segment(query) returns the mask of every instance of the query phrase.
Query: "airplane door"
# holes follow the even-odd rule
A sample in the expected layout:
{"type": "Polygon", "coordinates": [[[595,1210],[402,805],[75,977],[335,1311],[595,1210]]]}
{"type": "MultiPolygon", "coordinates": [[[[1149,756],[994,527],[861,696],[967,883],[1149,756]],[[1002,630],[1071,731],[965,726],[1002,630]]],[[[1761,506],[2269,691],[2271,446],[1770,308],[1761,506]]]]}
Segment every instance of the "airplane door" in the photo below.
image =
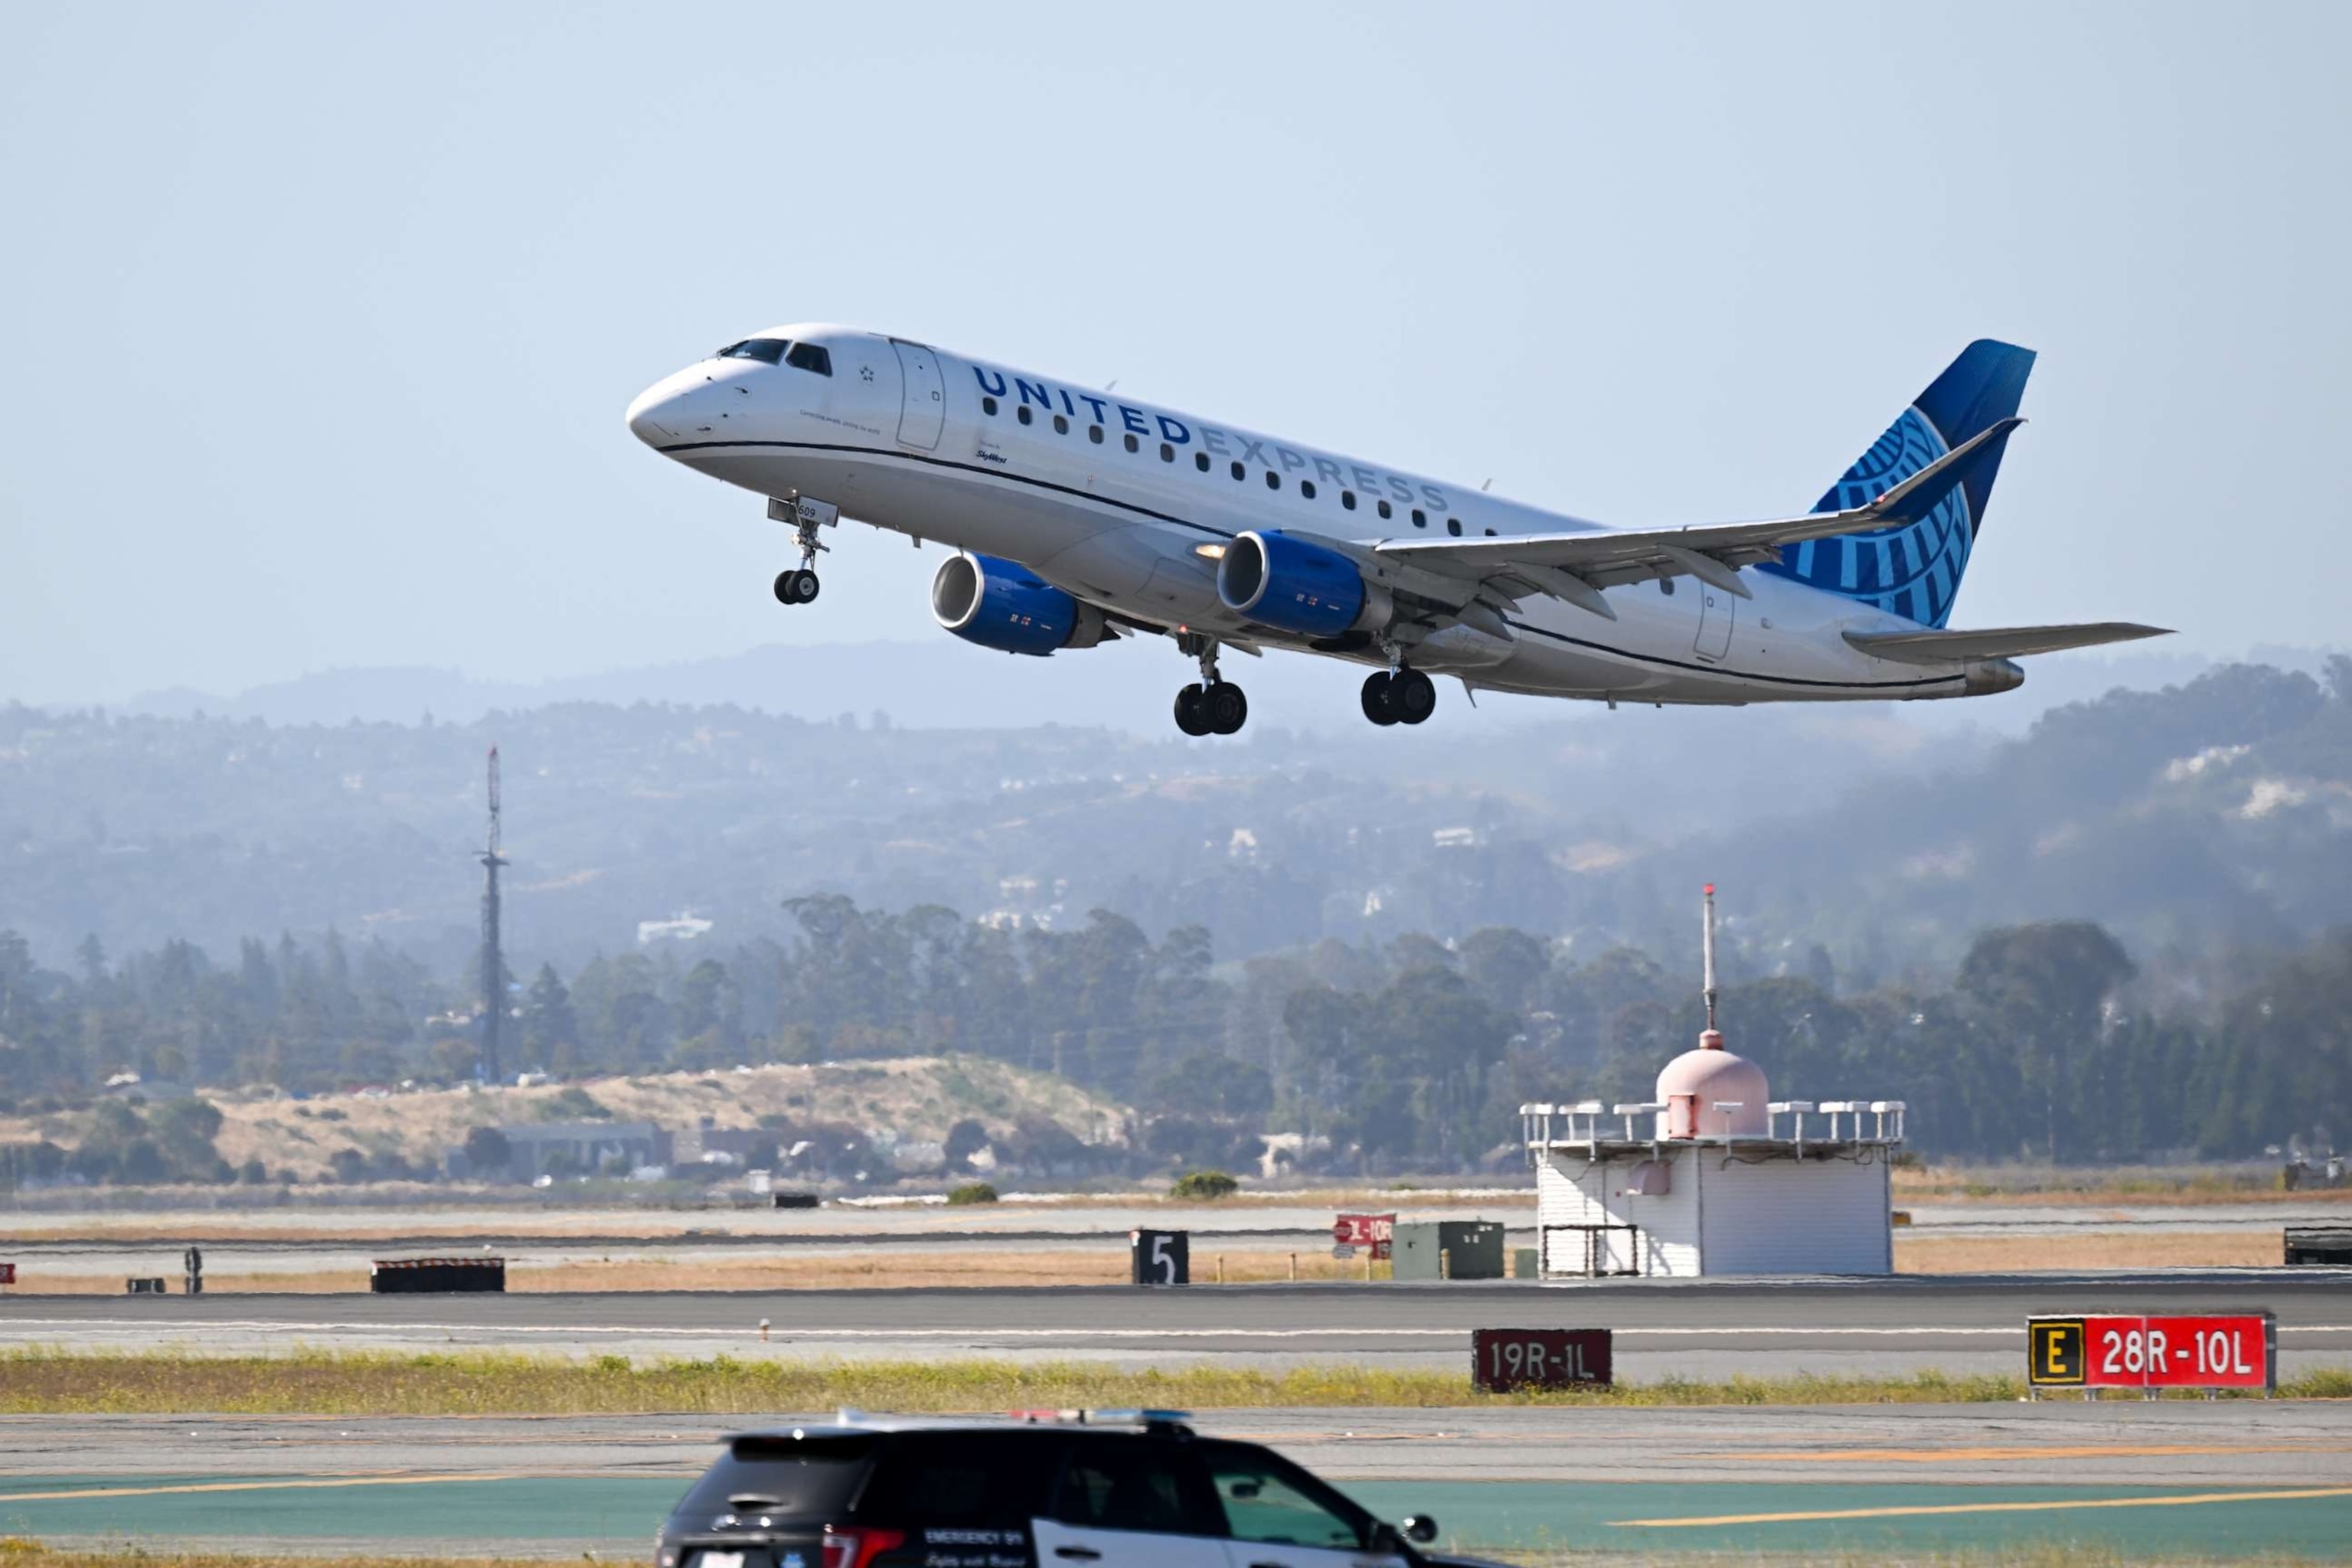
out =
{"type": "Polygon", "coordinates": [[[938,355],[927,346],[893,338],[892,343],[902,367],[902,414],[898,437],[900,444],[930,451],[937,447],[943,426],[944,405],[943,381],[938,355]]]}
{"type": "Polygon", "coordinates": [[[1727,658],[1734,629],[1737,598],[1721,590],[1704,584],[1696,584],[1701,595],[1698,629],[1694,650],[1699,658],[1711,661],[1727,658]]]}

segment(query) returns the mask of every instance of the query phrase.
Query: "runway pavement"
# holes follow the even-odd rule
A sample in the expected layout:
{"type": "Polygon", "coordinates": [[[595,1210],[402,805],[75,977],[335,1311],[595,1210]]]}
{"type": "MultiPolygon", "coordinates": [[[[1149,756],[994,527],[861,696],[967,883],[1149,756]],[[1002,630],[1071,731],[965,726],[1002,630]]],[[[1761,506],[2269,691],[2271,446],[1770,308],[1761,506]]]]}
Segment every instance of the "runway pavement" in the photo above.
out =
{"type": "MultiPolygon", "coordinates": [[[[2107,1545],[2125,1553],[2289,1552],[2325,1559],[2352,1551],[2352,1409],[2331,1403],[2206,1404],[1429,1411],[1237,1410],[1203,1413],[1202,1430],[1267,1442],[1346,1488],[1384,1517],[1434,1512],[1455,1548],[1778,1552],[1936,1549],[2055,1539],[2107,1545]]],[[[0,1531],[66,1544],[109,1542],[278,1550],[641,1554],[657,1519],[710,1458],[724,1432],[811,1418],[783,1412],[720,1425],[706,1417],[292,1418],[0,1417],[0,1531]]]]}
{"type": "Polygon", "coordinates": [[[2267,1308],[2278,1314],[2282,1373],[2352,1363],[2352,1281],[2331,1271],[2251,1269],[2067,1276],[1937,1277],[1840,1279],[1349,1284],[749,1292],[394,1296],[244,1294],[200,1297],[19,1297],[0,1299],[0,1343],[93,1349],[181,1348],[197,1353],[267,1353],[294,1345],[386,1349],[465,1346],[573,1355],[616,1353],[652,1358],[730,1354],[887,1358],[960,1356],[1105,1360],[1129,1365],[1216,1360],[1264,1366],[1343,1360],[1393,1366],[1462,1364],[1475,1327],[1591,1326],[1615,1329],[1624,1379],[1949,1371],[2016,1371],[2021,1361],[2027,1316],[2063,1311],[2217,1311],[2267,1308]]]}

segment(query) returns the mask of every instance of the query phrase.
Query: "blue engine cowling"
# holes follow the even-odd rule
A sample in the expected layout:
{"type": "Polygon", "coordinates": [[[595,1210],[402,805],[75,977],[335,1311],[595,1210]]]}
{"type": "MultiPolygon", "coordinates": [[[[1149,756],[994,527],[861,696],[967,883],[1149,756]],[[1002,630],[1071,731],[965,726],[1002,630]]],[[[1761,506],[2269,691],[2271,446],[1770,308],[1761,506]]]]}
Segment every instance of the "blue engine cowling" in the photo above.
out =
{"type": "Polygon", "coordinates": [[[932,607],[937,624],[961,638],[998,651],[1043,657],[1063,648],[1093,647],[1109,632],[1102,612],[1045,581],[1017,563],[966,552],[948,559],[935,575],[931,590],[932,607]]]}
{"type": "Polygon", "coordinates": [[[1258,623],[1303,637],[1329,637],[1387,620],[1391,606],[1386,590],[1366,584],[1355,561],[1325,544],[1277,530],[1242,532],[1225,548],[1217,574],[1218,593],[1224,606],[1258,623]]]}

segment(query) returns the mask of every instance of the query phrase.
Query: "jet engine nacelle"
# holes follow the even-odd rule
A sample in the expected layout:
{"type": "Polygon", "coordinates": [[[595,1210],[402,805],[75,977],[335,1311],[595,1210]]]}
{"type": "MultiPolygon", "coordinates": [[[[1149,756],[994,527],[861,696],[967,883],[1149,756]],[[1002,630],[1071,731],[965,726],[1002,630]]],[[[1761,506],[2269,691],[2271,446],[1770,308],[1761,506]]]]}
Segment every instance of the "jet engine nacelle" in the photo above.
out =
{"type": "Polygon", "coordinates": [[[1355,560],[1315,540],[1276,530],[1241,532],[1225,549],[1217,575],[1218,593],[1225,607],[1257,623],[1307,637],[1334,637],[1352,630],[1384,628],[1392,615],[1392,604],[1385,588],[1366,582],[1355,560]]]}
{"type": "Polygon", "coordinates": [[[939,625],[963,639],[998,651],[1043,657],[1058,649],[1093,647],[1110,634],[1104,613],[1045,581],[1017,563],[966,552],[944,561],[931,585],[932,610],[939,625]]]}

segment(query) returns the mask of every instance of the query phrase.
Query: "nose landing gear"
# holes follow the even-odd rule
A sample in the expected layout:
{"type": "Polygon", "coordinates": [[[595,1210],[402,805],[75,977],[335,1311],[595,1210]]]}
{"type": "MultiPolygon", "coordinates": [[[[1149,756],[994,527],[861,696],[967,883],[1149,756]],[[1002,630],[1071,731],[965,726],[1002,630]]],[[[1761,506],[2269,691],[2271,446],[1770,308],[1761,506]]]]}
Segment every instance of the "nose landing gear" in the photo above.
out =
{"type": "Polygon", "coordinates": [[[1376,671],[1366,679],[1361,689],[1361,704],[1364,714],[1373,724],[1384,727],[1400,723],[1416,726],[1428,719],[1434,710],[1436,698],[1433,682],[1424,673],[1402,667],[1393,671],[1376,671]]]}
{"type": "Polygon", "coordinates": [[[1202,680],[1181,689],[1174,700],[1174,717],[1179,729],[1188,736],[1229,735],[1238,732],[1246,721],[1248,709],[1245,695],[1238,685],[1223,680],[1217,668],[1217,641],[1197,633],[1179,633],[1179,649],[1197,657],[1202,680]]]}
{"type": "Polygon", "coordinates": [[[793,524],[801,557],[801,566],[780,573],[774,580],[773,592],[778,602],[788,606],[814,603],[820,594],[820,579],[814,568],[817,553],[830,550],[818,539],[818,528],[838,524],[838,508],[812,498],[798,498],[789,500],[771,497],[767,507],[770,519],[793,524]]]}

